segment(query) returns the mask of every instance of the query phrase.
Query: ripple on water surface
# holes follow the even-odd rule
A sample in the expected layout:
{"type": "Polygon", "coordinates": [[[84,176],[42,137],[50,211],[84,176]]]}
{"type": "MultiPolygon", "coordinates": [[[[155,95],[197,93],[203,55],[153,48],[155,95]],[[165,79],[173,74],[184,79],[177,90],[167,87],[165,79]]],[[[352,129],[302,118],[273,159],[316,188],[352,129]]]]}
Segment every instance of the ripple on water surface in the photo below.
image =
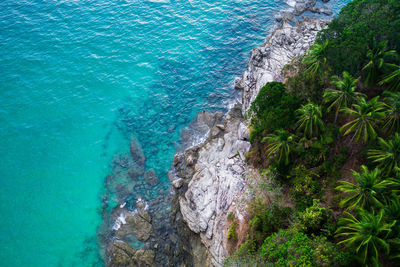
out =
{"type": "MultiPolygon", "coordinates": [[[[141,194],[147,196],[149,201],[158,196],[158,190],[164,190],[168,185],[166,174],[179,141],[179,131],[190,122],[198,111],[204,109],[212,111],[222,109],[225,102],[232,94],[232,81],[244,70],[252,47],[260,43],[272,26],[272,16],[279,10],[290,7],[283,1],[231,1],[226,0],[206,1],[136,1],[21,1],[5,0],[0,2],[0,103],[0,150],[2,157],[0,164],[0,210],[2,217],[0,224],[0,241],[3,245],[0,255],[0,262],[5,266],[77,266],[100,265],[96,232],[101,223],[101,196],[110,192],[102,187],[107,183],[106,177],[114,171],[116,159],[129,154],[132,137],[140,143],[146,158],[145,170],[154,170],[161,182],[152,193],[144,186],[141,194]]],[[[109,205],[116,205],[110,200],[109,205]]]]}

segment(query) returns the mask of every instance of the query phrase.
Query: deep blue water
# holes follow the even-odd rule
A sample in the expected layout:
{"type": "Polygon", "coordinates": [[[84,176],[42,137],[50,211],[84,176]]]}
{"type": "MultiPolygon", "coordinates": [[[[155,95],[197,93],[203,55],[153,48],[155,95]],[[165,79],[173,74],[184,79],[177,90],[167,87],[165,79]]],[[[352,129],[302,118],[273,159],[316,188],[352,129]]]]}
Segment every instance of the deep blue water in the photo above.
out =
{"type": "MultiPolygon", "coordinates": [[[[245,70],[251,48],[261,43],[274,24],[273,17],[278,11],[290,7],[284,1],[238,0],[104,1],[24,1],[2,0],[0,4],[0,182],[0,266],[86,266],[100,262],[96,234],[101,221],[101,197],[104,192],[104,178],[110,173],[111,163],[116,154],[129,152],[129,141],[133,136],[140,142],[146,157],[146,169],[154,168],[162,181],[161,186],[168,187],[166,175],[179,144],[179,131],[188,124],[199,110],[223,110],[233,95],[233,80],[245,70]]],[[[330,3],[336,13],[346,0],[330,3]]]]}

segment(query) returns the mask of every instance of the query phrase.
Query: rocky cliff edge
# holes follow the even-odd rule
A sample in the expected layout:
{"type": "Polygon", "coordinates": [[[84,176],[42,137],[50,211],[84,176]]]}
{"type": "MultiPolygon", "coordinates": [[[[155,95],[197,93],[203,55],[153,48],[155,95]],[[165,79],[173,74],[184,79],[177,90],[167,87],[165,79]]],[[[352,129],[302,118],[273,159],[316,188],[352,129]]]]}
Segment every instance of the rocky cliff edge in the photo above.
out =
{"type": "MultiPolygon", "coordinates": [[[[175,189],[177,216],[183,219],[191,231],[199,235],[203,246],[203,255],[200,261],[207,260],[209,266],[222,266],[224,259],[228,256],[227,241],[227,213],[232,212],[240,222],[245,219],[244,209],[237,202],[247,189],[246,184],[246,172],[250,167],[245,164],[245,155],[252,145],[248,142],[249,134],[244,116],[262,86],[271,81],[282,80],[281,69],[294,57],[303,54],[313,43],[319,31],[327,26],[327,22],[314,18],[306,18],[292,25],[294,23],[284,22],[278,26],[266,40],[263,46],[254,48],[251,55],[248,67],[240,81],[236,83],[236,88],[243,90],[241,103],[237,103],[227,114],[202,112],[196,117],[196,123],[206,126],[209,130],[205,140],[200,144],[175,154],[172,170],[169,175],[171,182],[175,189]]],[[[204,262],[194,261],[194,265],[206,266],[204,262]]]]}

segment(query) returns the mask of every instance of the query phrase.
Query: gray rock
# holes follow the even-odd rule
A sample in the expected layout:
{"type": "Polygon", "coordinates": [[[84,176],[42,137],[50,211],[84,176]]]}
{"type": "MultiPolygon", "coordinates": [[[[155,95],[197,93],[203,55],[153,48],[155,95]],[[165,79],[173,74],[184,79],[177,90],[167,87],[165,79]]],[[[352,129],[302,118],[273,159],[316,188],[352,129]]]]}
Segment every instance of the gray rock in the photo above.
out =
{"type": "Polygon", "coordinates": [[[238,136],[239,140],[248,141],[249,139],[249,132],[248,128],[244,123],[240,123],[238,131],[238,136]]]}
{"type": "Polygon", "coordinates": [[[333,15],[333,12],[331,10],[327,9],[320,9],[320,12],[324,14],[329,16],[333,15]]]}
{"type": "Polygon", "coordinates": [[[185,181],[181,178],[177,178],[179,179],[174,180],[171,182],[173,186],[177,189],[181,188],[184,182],[185,181]]]}
{"type": "Polygon", "coordinates": [[[144,176],[146,183],[150,185],[150,186],[154,186],[158,184],[160,181],[157,175],[154,170],[155,169],[151,169],[147,171],[144,176]]]}
{"type": "Polygon", "coordinates": [[[134,180],[138,180],[139,178],[139,177],[143,176],[144,172],[145,171],[144,166],[139,166],[138,164],[134,163],[129,167],[128,172],[128,174],[130,178],[134,180]]]}
{"type": "Polygon", "coordinates": [[[144,165],[145,163],[146,158],[145,157],[143,151],[139,142],[134,138],[131,139],[130,147],[130,151],[132,159],[139,165],[144,165]]]}
{"type": "Polygon", "coordinates": [[[126,267],[147,266],[155,266],[154,260],[155,256],[155,251],[142,249],[136,250],[131,247],[125,242],[118,240],[116,240],[108,246],[106,253],[110,260],[107,264],[107,266],[112,267],[126,267]]]}
{"type": "MultiPolygon", "coordinates": [[[[282,81],[281,69],[294,57],[302,54],[312,45],[319,30],[327,27],[328,22],[313,18],[306,18],[300,21],[297,25],[293,26],[287,22],[292,14],[283,12],[284,21],[281,26],[277,28],[267,40],[263,46],[253,49],[247,69],[242,76],[241,83],[243,84],[242,103],[242,111],[245,115],[251,103],[255,98],[260,90],[267,82],[274,81],[282,81]],[[303,38],[308,35],[310,38],[303,38]]],[[[297,5],[299,9],[305,6],[312,6],[313,2],[304,2],[297,5]]]]}

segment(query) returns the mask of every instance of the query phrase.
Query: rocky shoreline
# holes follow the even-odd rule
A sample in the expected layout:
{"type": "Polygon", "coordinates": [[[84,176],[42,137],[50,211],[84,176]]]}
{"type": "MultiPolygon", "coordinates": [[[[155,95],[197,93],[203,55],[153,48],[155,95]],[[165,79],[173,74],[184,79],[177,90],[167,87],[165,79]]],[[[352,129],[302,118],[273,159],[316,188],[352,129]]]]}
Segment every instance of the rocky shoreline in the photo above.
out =
{"type": "Polygon", "coordinates": [[[188,240],[185,245],[186,248],[196,248],[188,251],[194,257],[193,266],[205,266],[204,261],[210,266],[222,266],[224,259],[228,256],[227,225],[227,216],[231,211],[239,221],[245,220],[245,210],[236,202],[246,191],[246,173],[250,172],[250,167],[246,165],[244,155],[250,150],[249,134],[244,116],[263,85],[271,81],[282,81],[281,69],[294,57],[303,54],[313,43],[318,32],[327,26],[329,22],[314,18],[303,18],[291,26],[291,20],[283,20],[282,24],[274,30],[262,46],[253,49],[247,69],[240,80],[236,84],[236,88],[242,90],[242,103],[238,103],[224,115],[220,113],[211,114],[206,112],[199,113],[196,119],[209,127],[208,135],[204,142],[175,155],[172,171],[168,174],[176,193],[173,199],[174,221],[178,234],[188,240]],[[199,247],[199,237],[203,246],[199,247]],[[196,256],[202,255],[195,260],[196,256]]]}
{"type": "Polygon", "coordinates": [[[247,189],[246,177],[251,168],[245,164],[245,155],[251,147],[245,117],[246,112],[262,86],[269,81],[282,80],[281,70],[292,58],[305,52],[314,41],[317,32],[327,26],[327,22],[314,18],[298,18],[305,11],[328,14],[328,11],[315,8],[316,0],[298,0],[292,12],[283,12],[275,18],[280,23],[268,37],[262,46],[253,49],[247,69],[234,87],[243,91],[241,103],[236,103],[226,114],[220,113],[199,112],[192,123],[190,130],[181,132],[182,144],[200,143],[178,151],[175,156],[168,177],[172,185],[170,190],[161,188],[158,178],[154,171],[145,169],[145,157],[139,143],[135,139],[131,140],[130,153],[120,155],[113,161],[113,173],[105,179],[107,193],[104,198],[103,213],[104,222],[99,232],[99,238],[107,266],[222,266],[224,259],[228,256],[227,225],[227,214],[232,212],[241,223],[246,221],[245,206],[238,204],[238,199],[243,197],[247,189]],[[194,132],[205,136],[199,139],[193,136],[194,132]],[[117,207],[110,209],[112,201],[117,201],[117,207]],[[156,187],[159,195],[153,196],[156,187]],[[134,192],[144,192],[142,196],[134,192]]]}

